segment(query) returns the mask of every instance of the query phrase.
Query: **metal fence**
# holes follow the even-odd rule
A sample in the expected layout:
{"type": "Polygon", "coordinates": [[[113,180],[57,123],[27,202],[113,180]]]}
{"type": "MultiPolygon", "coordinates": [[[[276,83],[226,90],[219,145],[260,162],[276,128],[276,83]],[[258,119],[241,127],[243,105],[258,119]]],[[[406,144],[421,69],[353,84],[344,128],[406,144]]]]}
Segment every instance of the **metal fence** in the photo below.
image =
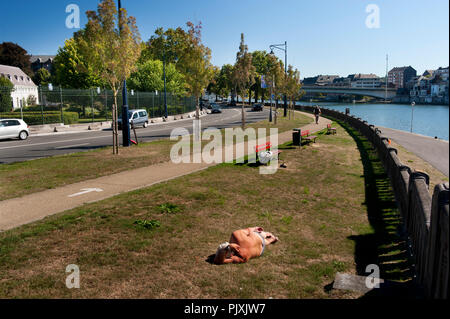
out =
{"type": "MultiPolygon", "coordinates": [[[[40,86],[37,91],[24,94],[13,93],[18,100],[17,95],[20,95],[20,104],[19,108],[15,102],[15,110],[11,104],[11,112],[19,114],[25,113],[33,113],[36,115],[41,112],[42,124],[50,124],[55,123],[54,120],[46,120],[48,114],[60,113],[60,122],[67,122],[64,116],[66,114],[78,113],[79,122],[111,120],[112,116],[112,106],[115,102],[112,90],[98,89],[64,89],[60,87],[54,87],[52,88],[40,86]],[[38,96],[33,96],[37,93],[38,96]]],[[[130,109],[146,109],[151,118],[156,118],[165,116],[164,92],[148,92],[128,91],[128,105],[130,109]]],[[[167,92],[167,103],[168,115],[170,116],[192,112],[196,109],[196,101],[195,97],[189,97],[172,94],[167,92]]],[[[118,92],[117,103],[119,108],[123,105],[122,92],[118,92]]],[[[9,90],[0,87],[0,95],[8,94],[9,90]]]]}

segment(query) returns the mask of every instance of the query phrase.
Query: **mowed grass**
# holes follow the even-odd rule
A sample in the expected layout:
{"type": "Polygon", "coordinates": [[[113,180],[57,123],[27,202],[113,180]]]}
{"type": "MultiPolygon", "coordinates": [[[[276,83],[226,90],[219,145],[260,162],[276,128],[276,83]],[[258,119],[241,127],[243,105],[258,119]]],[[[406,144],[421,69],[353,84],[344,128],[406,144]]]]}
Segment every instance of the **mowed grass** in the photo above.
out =
{"type": "Polygon", "coordinates": [[[378,159],[357,133],[338,127],[338,135],[320,135],[316,145],[297,147],[287,144],[283,146],[282,160],[288,165],[273,175],[260,175],[258,167],[251,165],[222,164],[194,174],[75,209],[46,219],[42,221],[0,234],[0,298],[270,298],[360,298],[360,293],[331,290],[331,285],[337,272],[363,274],[363,261],[373,262],[384,253],[390,261],[388,271],[382,266],[382,278],[397,279],[395,259],[402,253],[394,234],[395,209],[388,205],[393,199],[389,186],[382,183],[384,175],[373,168],[378,159]],[[208,257],[215,252],[219,244],[228,240],[233,230],[259,225],[279,236],[280,242],[266,248],[264,255],[245,264],[216,266],[207,262],[208,257]],[[80,267],[81,289],[66,289],[66,266],[74,263],[80,267]],[[376,214],[390,213],[389,224],[380,225],[376,214]],[[370,223],[368,217],[378,220],[377,224],[370,223]],[[382,199],[384,204],[376,209],[382,199]],[[389,206],[389,212],[382,210],[389,206]]]}
{"type": "MultiPolygon", "coordinates": [[[[18,163],[0,165],[0,201],[54,188],[124,171],[148,166],[170,160],[170,149],[177,142],[163,139],[155,142],[142,143],[138,146],[133,146],[129,148],[120,148],[119,155],[112,155],[112,147],[101,148],[96,150],[40,159],[18,163]]],[[[304,115],[296,115],[295,119],[280,119],[277,125],[271,125],[266,121],[249,125],[246,127],[278,127],[280,132],[286,131],[291,127],[302,126],[312,122],[312,119],[304,115]]],[[[206,140],[203,144],[207,144],[206,140]]]]}

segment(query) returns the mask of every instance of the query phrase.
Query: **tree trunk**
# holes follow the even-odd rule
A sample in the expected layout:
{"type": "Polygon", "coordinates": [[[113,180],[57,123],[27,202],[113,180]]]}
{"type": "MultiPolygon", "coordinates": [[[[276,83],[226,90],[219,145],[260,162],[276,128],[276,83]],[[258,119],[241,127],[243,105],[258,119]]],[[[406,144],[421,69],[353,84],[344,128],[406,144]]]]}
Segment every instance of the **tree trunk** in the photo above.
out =
{"type": "Polygon", "coordinates": [[[114,118],[113,125],[113,154],[117,155],[119,154],[118,135],[118,109],[117,96],[118,92],[117,90],[113,90],[114,96],[115,106],[113,109],[113,113],[114,118]]]}
{"type": "Polygon", "coordinates": [[[257,84],[255,87],[255,103],[258,103],[259,91],[259,87],[257,84]]]}
{"type": "Polygon", "coordinates": [[[251,103],[252,91],[250,87],[249,90],[249,100],[248,101],[250,106],[252,102],[251,103]]]}

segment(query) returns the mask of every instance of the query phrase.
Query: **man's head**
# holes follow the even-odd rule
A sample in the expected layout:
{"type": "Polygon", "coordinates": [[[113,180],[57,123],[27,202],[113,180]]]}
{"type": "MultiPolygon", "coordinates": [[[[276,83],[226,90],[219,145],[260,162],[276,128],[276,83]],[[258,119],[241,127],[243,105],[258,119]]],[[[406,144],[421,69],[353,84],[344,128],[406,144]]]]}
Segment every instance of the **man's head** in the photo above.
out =
{"type": "Polygon", "coordinates": [[[269,232],[261,232],[261,233],[265,240],[266,245],[268,245],[276,243],[279,239],[278,237],[269,232]]]}

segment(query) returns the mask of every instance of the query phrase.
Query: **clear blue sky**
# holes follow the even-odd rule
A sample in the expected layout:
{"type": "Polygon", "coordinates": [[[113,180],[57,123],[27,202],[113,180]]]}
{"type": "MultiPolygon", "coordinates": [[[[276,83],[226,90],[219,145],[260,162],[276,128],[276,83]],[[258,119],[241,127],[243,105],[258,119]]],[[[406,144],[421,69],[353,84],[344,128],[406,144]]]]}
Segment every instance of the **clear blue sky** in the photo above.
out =
{"type": "MultiPolygon", "coordinates": [[[[374,73],[380,76],[385,75],[385,56],[389,54],[389,67],[411,65],[421,74],[424,70],[449,65],[449,0],[320,0],[314,1],[282,0],[123,0],[123,6],[136,18],[142,38],[147,41],[157,27],[181,27],[188,21],[203,23],[203,41],[212,51],[212,62],[219,66],[228,63],[234,63],[242,31],[250,50],[269,50],[269,45],[288,41],[288,62],[300,70],[303,77],[319,74],[335,74],[343,76],[353,73],[374,73]],[[366,27],[366,7],[370,4],[377,4],[380,10],[380,29],[370,29],[366,27]]],[[[85,11],[96,9],[98,0],[35,0],[2,2],[0,14],[0,42],[7,41],[18,43],[31,54],[56,54],[58,47],[63,45],[64,40],[72,36],[73,30],[65,28],[66,6],[71,3],[79,5],[81,12],[81,26],[86,23],[85,11]]],[[[284,58],[282,52],[278,51],[279,56],[284,58]]]]}

